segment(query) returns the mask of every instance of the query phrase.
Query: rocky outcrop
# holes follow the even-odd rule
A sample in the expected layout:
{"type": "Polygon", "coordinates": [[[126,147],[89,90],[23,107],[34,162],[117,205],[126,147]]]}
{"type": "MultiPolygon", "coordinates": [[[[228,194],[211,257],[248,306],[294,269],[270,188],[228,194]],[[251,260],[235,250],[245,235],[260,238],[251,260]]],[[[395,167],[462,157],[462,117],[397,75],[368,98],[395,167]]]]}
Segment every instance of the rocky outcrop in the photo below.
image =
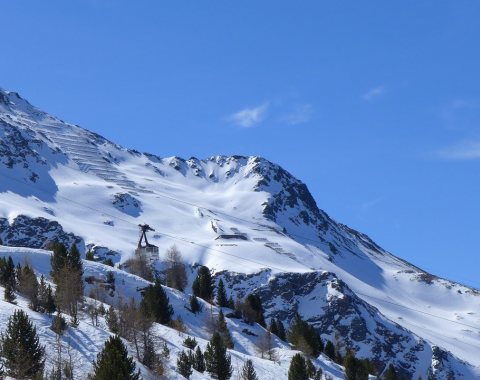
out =
{"type": "Polygon", "coordinates": [[[85,245],[83,239],[71,233],[67,233],[58,222],[49,220],[41,217],[33,218],[23,215],[18,215],[11,224],[6,218],[0,218],[0,237],[5,245],[19,247],[23,247],[45,249],[53,242],[63,243],[66,247],[70,247],[75,243],[83,253],[85,245]]]}
{"type": "Polygon", "coordinates": [[[430,344],[410,331],[391,321],[375,308],[360,298],[342,281],[334,274],[329,272],[287,273],[272,275],[269,269],[258,273],[249,275],[226,272],[217,273],[217,277],[222,278],[233,297],[244,298],[252,291],[260,297],[264,306],[266,319],[278,318],[288,325],[297,312],[319,331],[323,339],[331,340],[345,353],[347,349],[354,349],[359,357],[369,358],[375,366],[378,373],[382,374],[390,363],[393,363],[399,372],[408,378],[420,375],[425,376],[422,358],[426,354],[431,356],[432,366],[428,371],[435,375],[437,379],[446,379],[468,372],[468,365],[455,357],[450,353],[430,344]],[[458,371],[458,366],[463,367],[463,371],[458,371]]]}

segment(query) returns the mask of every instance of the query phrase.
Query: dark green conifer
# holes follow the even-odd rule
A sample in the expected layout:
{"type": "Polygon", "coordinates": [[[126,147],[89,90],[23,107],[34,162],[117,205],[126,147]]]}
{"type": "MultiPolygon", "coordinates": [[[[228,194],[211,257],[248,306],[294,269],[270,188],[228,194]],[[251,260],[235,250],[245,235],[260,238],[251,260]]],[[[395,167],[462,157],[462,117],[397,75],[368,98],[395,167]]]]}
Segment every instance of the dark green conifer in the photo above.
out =
{"type": "Polygon", "coordinates": [[[394,367],[393,364],[389,364],[388,368],[385,375],[385,380],[397,380],[397,375],[394,367]]]}
{"type": "Polygon", "coordinates": [[[152,370],[154,370],[157,359],[156,361],[157,356],[155,352],[155,350],[154,343],[150,336],[145,339],[142,361],[142,362],[146,367],[152,370]]]}
{"type": "Polygon", "coordinates": [[[128,356],[127,350],[119,336],[112,336],[107,340],[103,349],[97,356],[97,360],[93,364],[94,369],[93,380],[111,380],[115,379],[124,380],[138,380],[140,376],[139,372],[136,371],[136,366],[133,358],[128,356]]]}
{"type": "Polygon", "coordinates": [[[185,352],[186,351],[181,351],[178,356],[177,361],[177,372],[179,373],[186,378],[189,379],[192,373],[192,364],[189,357],[185,352]]]}
{"type": "Polygon", "coordinates": [[[46,299],[45,297],[43,308],[44,306],[44,311],[48,314],[53,314],[56,310],[55,299],[52,288],[50,284],[47,285],[46,294],[46,299]]]}
{"type": "Polygon", "coordinates": [[[306,361],[307,373],[310,379],[314,377],[316,372],[316,368],[310,359],[307,359],[306,361]]]}
{"type": "Polygon", "coordinates": [[[304,358],[301,354],[297,354],[295,355],[294,355],[291,361],[288,373],[288,380],[309,380],[309,376],[308,375],[306,362],[304,358]]]}
{"type": "Polygon", "coordinates": [[[213,379],[220,380],[229,380],[233,372],[231,364],[231,358],[229,354],[227,354],[227,350],[220,335],[215,332],[210,341],[207,345],[204,356],[205,359],[206,369],[209,373],[213,379]]]}
{"type": "Polygon", "coordinates": [[[335,352],[335,348],[333,343],[329,340],[327,340],[324,350],[325,355],[331,359],[331,360],[335,360],[335,356],[336,356],[335,352]]]}
{"type": "Polygon", "coordinates": [[[67,327],[67,323],[65,319],[61,314],[58,314],[53,317],[52,321],[51,328],[56,334],[61,335],[66,331],[67,327]]]}
{"type": "Polygon", "coordinates": [[[185,338],[183,342],[183,346],[184,346],[192,350],[197,346],[197,342],[195,338],[188,337],[186,338],[185,338]]]}
{"type": "Polygon", "coordinates": [[[190,311],[195,314],[201,311],[201,305],[195,295],[191,295],[190,298],[189,302],[190,306],[190,311]]]}
{"type": "Polygon", "coordinates": [[[2,354],[7,375],[19,379],[33,378],[41,376],[43,373],[45,358],[45,349],[40,343],[35,327],[28,317],[26,313],[21,310],[16,310],[12,316],[8,320],[6,332],[1,335],[2,349],[2,354]]]}
{"type": "Polygon", "coordinates": [[[241,376],[242,380],[259,380],[255,370],[253,364],[252,360],[248,359],[244,364],[242,368],[241,376]]]}
{"type": "Polygon", "coordinates": [[[117,313],[113,307],[111,305],[105,315],[105,319],[110,332],[117,334],[119,333],[119,322],[118,318],[117,313]]]}
{"type": "Polygon", "coordinates": [[[169,299],[159,281],[157,280],[154,285],[149,285],[142,293],[142,298],[140,306],[142,311],[147,317],[152,318],[155,322],[163,324],[168,324],[171,320],[173,313],[173,309],[169,302],[169,299]]]}
{"type": "Polygon", "coordinates": [[[68,253],[66,248],[64,244],[58,243],[53,243],[52,248],[53,252],[51,258],[51,270],[50,274],[54,282],[57,284],[59,280],[60,272],[63,268],[67,266],[68,253]]]}
{"type": "Polygon", "coordinates": [[[12,287],[10,283],[8,283],[5,285],[4,292],[4,300],[7,302],[14,304],[16,304],[15,299],[16,301],[16,297],[12,287]]]}
{"type": "Polygon", "coordinates": [[[245,301],[246,306],[249,310],[253,311],[253,321],[250,322],[255,322],[259,324],[264,327],[266,327],[266,325],[264,317],[264,312],[260,297],[259,296],[254,294],[249,294],[251,295],[248,295],[245,301]]]}
{"type": "Polygon", "coordinates": [[[85,255],[86,260],[90,261],[94,261],[94,254],[90,249],[88,252],[87,250],[86,257],[85,255]]]}
{"type": "Polygon", "coordinates": [[[217,305],[222,308],[224,307],[228,307],[228,301],[226,292],[223,280],[221,278],[218,283],[217,290],[216,301],[217,299],[217,305]]]}
{"type": "Polygon", "coordinates": [[[212,277],[209,268],[202,265],[197,272],[197,276],[192,285],[192,290],[195,296],[199,297],[203,299],[208,302],[211,302],[213,298],[214,287],[212,277]]]}
{"type": "Polygon", "coordinates": [[[299,314],[296,314],[293,321],[288,334],[288,338],[290,343],[291,343],[298,349],[310,356],[317,357],[323,350],[323,343],[318,332],[310,325],[307,322],[303,321],[299,314]]]}
{"type": "Polygon", "coordinates": [[[0,285],[5,286],[9,283],[14,290],[16,286],[15,264],[14,266],[13,260],[11,256],[9,256],[8,259],[2,258],[0,264],[0,285]]]}
{"type": "Polygon", "coordinates": [[[227,307],[233,310],[235,309],[235,303],[233,299],[232,295],[231,295],[228,300],[228,305],[227,307]]]}
{"type": "Polygon", "coordinates": [[[82,262],[80,253],[75,243],[71,247],[67,257],[67,266],[72,269],[78,271],[83,275],[83,264],[82,262]]]}
{"type": "Polygon", "coordinates": [[[193,368],[194,369],[199,372],[202,373],[205,371],[205,361],[204,356],[199,346],[197,346],[194,356],[194,360],[192,364],[193,368]]]}
{"type": "Polygon", "coordinates": [[[234,343],[226,322],[224,314],[222,310],[220,310],[217,322],[217,330],[221,337],[224,344],[227,348],[232,349],[234,348],[234,343]]]}
{"type": "Polygon", "coordinates": [[[278,331],[278,335],[277,335],[281,340],[286,341],[286,333],[285,328],[281,320],[277,318],[276,323],[278,331]]]}
{"type": "Polygon", "coordinates": [[[268,330],[273,334],[277,336],[278,336],[278,326],[275,318],[271,318],[268,330]]]}
{"type": "Polygon", "coordinates": [[[356,380],[357,376],[358,365],[355,356],[354,352],[350,350],[351,351],[348,351],[344,359],[343,366],[344,364],[345,370],[345,374],[346,380],[356,380]]]}

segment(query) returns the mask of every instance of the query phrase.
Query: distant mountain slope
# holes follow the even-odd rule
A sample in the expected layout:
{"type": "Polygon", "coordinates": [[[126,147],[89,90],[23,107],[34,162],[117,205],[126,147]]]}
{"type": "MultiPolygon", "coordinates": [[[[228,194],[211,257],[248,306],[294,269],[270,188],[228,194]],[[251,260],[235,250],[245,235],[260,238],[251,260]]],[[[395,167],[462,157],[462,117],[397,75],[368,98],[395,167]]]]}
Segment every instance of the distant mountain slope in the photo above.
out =
{"type": "MultiPolygon", "coordinates": [[[[279,315],[288,320],[296,310],[315,325],[325,338],[340,339],[366,357],[374,357],[381,372],[390,361],[407,373],[425,378],[429,371],[441,379],[453,374],[458,377],[471,378],[480,377],[480,296],[475,290],[433,276],[385,251],[366,236],[335,221],[319,208],[305,185],[281,167],[260,157],[216,156],[206,159],[170,157],[166,158],[125,149],[93,133],[55,118],[35,108],[17,94],[1,90],[0,95],[0,236],[5,243],[40,248],[57,236],[64,241],[77,241],[84,251],[87,245],[100,256],[108,255],[118,262],[130,257],[138,239],[137,224],[147,222],[157,230],[150,238],[163,252],[173,244],[177,244],[187,262],[207,265],[229,280],[232,287],[239,295],[254,291],[260,294],[267,308],[267,315],[279,315]]],[[[316,163],[308,163],[314,171],[316,163]]]]}

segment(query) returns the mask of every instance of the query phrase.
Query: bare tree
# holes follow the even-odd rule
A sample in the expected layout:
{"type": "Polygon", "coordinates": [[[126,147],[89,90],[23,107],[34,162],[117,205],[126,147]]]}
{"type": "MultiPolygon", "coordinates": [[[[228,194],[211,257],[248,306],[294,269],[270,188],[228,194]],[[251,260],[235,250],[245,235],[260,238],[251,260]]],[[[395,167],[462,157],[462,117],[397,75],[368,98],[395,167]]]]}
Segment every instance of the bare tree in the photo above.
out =
{"type": "Polygon", "coordinates": [[[184,262],[183,261],[182,256],[175,244],[167,250],[166,255],[167,268],[166,273],[166,282],[167,286],[183,291],[187,284],[187,275],[184,262]]]}
{"type": "Polygon", "coordinates": [[[129,272],[145,279],[148,281],[154,281],[154,273],[152,267],[147,260],[143,255],[134,255],[136,256],[126,261],[123,265],[129,272]]]}
{"type": "Polygon", "coordinates": [[[58,275],[58,282],[55,296],[56,298],[56,303],[59,311],[68,313],[71,317],[71,321],[72,325],[78,325],[78,309],[83,297],[83,283],[81,271],[65,266],[60,271],[58,275]]]}
{"type": "Polygon", "coordinates": [[[128,303],[123,303],[120,299],[119,304],[119,334],[126,339],[132,342],[135,347],[138,361],[142,361],[143,355],[142,355],[147,347],[150,336],[150,332],[152,324],[152,320],[144,315],[132,297],[128,303]]]}
{"type": "Polygon", "coordinates": [[[266,330],[264,334],[259,339],[257,344],[257,348],[260,354],[262,359],[267,359],[272,361],[276,361],[277,357],[275,352],[274,347],[273,337],[270,331],[266,330]]]}
{"type": "Polygon", "coordinates": [[[29,307],[33,310],[37,310],[38,304],[38,292],[39,284],[35,274],[31,266],[27,265],[23,266],[19,266],[17,269],[18,289],[19,293],[26,297],[29,301],[29,307]]]}

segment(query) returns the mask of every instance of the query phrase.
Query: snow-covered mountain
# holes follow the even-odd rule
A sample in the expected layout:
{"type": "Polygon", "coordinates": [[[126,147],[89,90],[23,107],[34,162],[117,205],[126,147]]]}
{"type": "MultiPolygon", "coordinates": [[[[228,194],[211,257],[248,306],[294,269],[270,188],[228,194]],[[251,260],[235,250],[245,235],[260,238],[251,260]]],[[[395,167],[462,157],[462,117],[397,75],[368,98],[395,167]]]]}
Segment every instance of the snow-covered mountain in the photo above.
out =
{"type": "MultiPolygon", "coordinates": [[[[138,223],[147,223],[156,229],[150,238],[163,252],[175,243],[187,262],[205,264],[227,282],[229,292],[240,297],[252,291],[259,293],[265,306],[267,317],[276,316],[288,321],[297,311],[321,332],[322,336],[355,349],[360,357],[372,358],[380,374],[390,362],[413,378],[430,374],[439,379],[455,378],[480,379],[480,297],[476,290],[433,276],[382,249],[367,236],[333,220],[319,208],[305,185],[279,166],[260,157],[216,156],[206,159],[170,157],[166,158],[123,148],[94,133],[62,121],[34,107],[16,93],[0,90],[0,237],[6,245],[42,249],[52,240],[59,239],[68,244],[77,243],[84,252],[88,246],[99,257],[110,257],[116,262],[122,262],[132,255],[138,241],[138,223]]],[[[330,180],[324,187],[333,191],[330,180]]]]}

